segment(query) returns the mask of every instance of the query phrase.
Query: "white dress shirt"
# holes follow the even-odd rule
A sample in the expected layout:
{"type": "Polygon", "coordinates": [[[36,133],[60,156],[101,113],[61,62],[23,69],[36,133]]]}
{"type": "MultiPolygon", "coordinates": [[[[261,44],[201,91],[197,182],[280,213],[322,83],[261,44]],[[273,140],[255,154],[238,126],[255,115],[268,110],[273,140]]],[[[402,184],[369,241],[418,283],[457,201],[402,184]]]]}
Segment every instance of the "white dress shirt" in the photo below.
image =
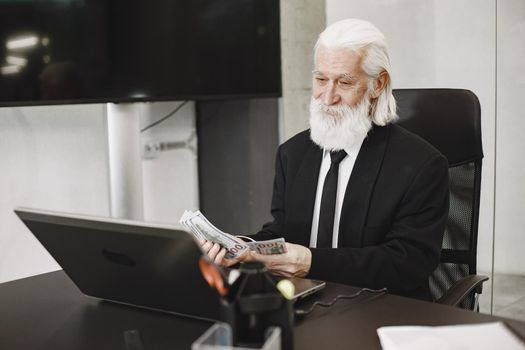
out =
{"type": "MultiPolygon", "coordinates": [[[[356,142],[352,148],[345,149],[347,156],[340,162],[338,176],[338,181],[336,197],[336,201],[332,240],[332,247],[337,249],[338,243],[339,225],[342,206],[347,188],[347,185],[364,138],[360,142],[356,142]]],[[[317,239],[319,219],[320,208],[324,182],[331,165],[331,161],[330,152],[324,149],[322,162],[320,168],[313,214],[312,223],[310,242],[309,247],[316,247],[317,243],[317,239]]]]}

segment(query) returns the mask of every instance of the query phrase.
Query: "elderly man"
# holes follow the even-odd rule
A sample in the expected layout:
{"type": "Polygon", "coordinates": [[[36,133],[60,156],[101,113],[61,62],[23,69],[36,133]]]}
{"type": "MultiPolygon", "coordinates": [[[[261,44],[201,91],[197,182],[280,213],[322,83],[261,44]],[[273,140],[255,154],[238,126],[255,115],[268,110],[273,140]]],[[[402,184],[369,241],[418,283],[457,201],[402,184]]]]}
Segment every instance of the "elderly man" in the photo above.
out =
{"type": "MultiPolygon", "coordinates": [[[[364,20],[346,19],[331,25],[320,35],[315,47],[312,95],[310,110],[310,129],[296,135],[279,147],[277,154],[272,206],[273,222],[266,224],[254,238],[261,239],[284,237],[287,242],[288,253],[265,256],[252,253],[244,259],[254,258],[265,263],[270,271],[283,276],[308,277],[358,286],[376,288],[387,287],[390,292],[431,301],[428,278],[438,263],[448,209],[448,170],[446,158],[421,138],[392,123],[396,118],[396,105],[392,92],[388,51],[384,37],[376,27],[364,20]]],[[[232,262],[223,261],[224,250],[205,242],[203,249],[217,262],[228,265],[232,262]]]]}

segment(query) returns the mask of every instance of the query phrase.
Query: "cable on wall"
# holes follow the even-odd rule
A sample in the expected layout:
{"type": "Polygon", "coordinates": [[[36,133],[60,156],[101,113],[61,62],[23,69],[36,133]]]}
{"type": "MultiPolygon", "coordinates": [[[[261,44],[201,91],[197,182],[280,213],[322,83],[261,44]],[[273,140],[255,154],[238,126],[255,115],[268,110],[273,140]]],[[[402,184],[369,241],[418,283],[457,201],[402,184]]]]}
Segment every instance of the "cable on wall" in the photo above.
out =
{"type": "Polygon", "coordinates": [[[165,116],[154,122],[148,125],[139,131],[142,133],[163,122],[168,119],[172,116],[176,114],[181,108],[189,102],[189,100],[186,100],[183,102],[175,108],[169,113],[165,116]]]}

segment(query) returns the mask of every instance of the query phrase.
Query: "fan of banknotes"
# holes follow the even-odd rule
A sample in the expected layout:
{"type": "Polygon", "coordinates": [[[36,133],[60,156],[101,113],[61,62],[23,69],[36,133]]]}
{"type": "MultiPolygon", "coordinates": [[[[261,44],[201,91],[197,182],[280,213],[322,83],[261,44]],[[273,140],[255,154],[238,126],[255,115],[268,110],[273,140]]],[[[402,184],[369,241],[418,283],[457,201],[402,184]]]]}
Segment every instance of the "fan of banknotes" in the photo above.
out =
{"type": "MultiPolygon", "coordinates": [[[[179,221],[184,226],[198,239],[202,239],[214,242],[219,244],[227,250],[225,258],[230,259],[235,259],[242,255],[249,249],[255,251],[260,254],[270,255],[271,254],[281,254],[287,252],[284,238],[262,241],[256,241],[254,240],[246,242],[235,237],[218,229],[198,210],[194,212],[186,210],[183,214],[179,221]]],[[[250,240],[252,238],[241,236],[250,240]]]]}

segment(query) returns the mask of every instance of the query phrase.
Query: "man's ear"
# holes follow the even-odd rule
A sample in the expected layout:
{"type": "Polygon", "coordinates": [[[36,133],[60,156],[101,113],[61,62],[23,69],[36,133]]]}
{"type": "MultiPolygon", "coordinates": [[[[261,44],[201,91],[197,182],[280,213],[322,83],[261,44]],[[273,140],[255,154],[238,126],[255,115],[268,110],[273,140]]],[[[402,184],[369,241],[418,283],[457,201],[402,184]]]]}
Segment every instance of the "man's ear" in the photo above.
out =
{"type": "Polygon", "coordinates": [[[372,90],[371,97],[374,98],[378,98],[387,85],[389,81],[389,76],[387,72],[386,71],[382,71],[379,75],[374,84],[374,89],[372,90]]]}

